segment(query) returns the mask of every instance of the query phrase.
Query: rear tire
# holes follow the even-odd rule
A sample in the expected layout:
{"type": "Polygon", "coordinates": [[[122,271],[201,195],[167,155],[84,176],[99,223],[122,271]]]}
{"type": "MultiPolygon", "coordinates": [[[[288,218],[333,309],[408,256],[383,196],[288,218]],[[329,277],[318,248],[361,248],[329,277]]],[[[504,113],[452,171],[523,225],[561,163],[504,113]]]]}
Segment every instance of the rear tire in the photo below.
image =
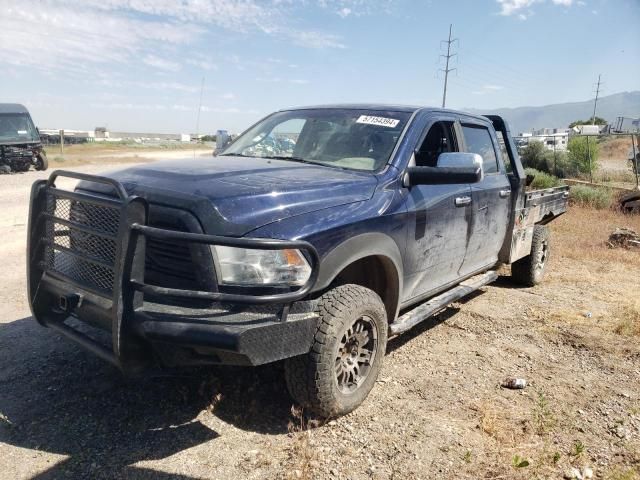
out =
{"type": "Polygon", "coordinates": [[[513,263],[511,267],[512,277],[515,282],[525,286],[531,287],[537,285],[543,280],[546,266],[548,262],[550,253],[550,235],[548,227],[543,225],[535,225],[533,235],[531,250],[530,254],[513,263]]]}
{"type": "Polygon", "coordinates": [[[306,409],[323,418],[333,417],[347,414],[359,406],[366,398],[374,385],[381,367],[386,349],[388,326],[384,304],[376,293],[359,285],[348,284],[336,287],[321,296],[316,311],[321,317],[311,350],[308,354],[288,359],[285,363],[285,377],[288,389],[293,398],[306,409]]]}

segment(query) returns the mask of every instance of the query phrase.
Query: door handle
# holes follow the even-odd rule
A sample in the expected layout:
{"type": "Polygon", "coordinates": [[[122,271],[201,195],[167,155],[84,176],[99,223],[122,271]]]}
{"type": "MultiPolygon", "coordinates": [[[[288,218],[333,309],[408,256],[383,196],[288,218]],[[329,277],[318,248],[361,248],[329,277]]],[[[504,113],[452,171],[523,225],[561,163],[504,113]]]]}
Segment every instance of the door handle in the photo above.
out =
{"type": "Polygon", "coordinates": [[[473,199],[469,196],[463,196],[461,197],[456,197],[455,200],[455,205],[458,207],[466,206],[471,204],[473,199]]]}
{"type": "Polygon", "coordinates": [[[511,190],[507,189],[505,190],[500,190],[499,194],[500,198],[506,198],[510,196],[511,192],[511,190]]]}

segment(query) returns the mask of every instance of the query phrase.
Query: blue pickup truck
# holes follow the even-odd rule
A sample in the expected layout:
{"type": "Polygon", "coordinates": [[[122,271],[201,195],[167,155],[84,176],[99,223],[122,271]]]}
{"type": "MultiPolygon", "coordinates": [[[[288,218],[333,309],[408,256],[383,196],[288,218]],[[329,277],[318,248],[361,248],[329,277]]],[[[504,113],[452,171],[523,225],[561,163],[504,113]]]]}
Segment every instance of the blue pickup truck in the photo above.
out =
{"type": "Polygon", "coordinates": [[[371,391],[382,365],[388,337],[401,334],[460,298],[497,279],[496,267],[510,263],[514,281],[531,287],[542,280],[551,250],[547,223],[567,211],[567,187],[531,192],[507,125],[501,118],[423,107],[366,105],[335,105],[277,111],[252,126],[215,157],[155,163],[131,167],[100,176],[61,171],[34,183],[31,196],[28,242],[28,293],[33,316],[40,324],[60,332],[131,375],[153,366],[171,367],[218,364],[252,366],[283,360],[287,385],[294,399],[316,414],[327,417],[344,414],[356,408],[371,391]],[[55,186],[61,176],[80,180],[72,191],[55,186]]]}

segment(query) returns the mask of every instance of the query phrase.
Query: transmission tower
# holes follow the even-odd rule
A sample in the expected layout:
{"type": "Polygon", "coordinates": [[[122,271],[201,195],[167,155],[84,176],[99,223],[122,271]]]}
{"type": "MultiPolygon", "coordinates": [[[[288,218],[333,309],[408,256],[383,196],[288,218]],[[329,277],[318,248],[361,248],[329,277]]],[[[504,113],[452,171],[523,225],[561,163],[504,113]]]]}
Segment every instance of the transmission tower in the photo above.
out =
{"type": "Polygon", "coordinates": [[[446,100],[447,89],[448,77],[449,72],[456,70],[456,68],[449,68],[450,58],[457,56],[457,53],[451,53],[451,47],[452,43],[457,42],[459,39],[452,39],[452,23],[450,25],[448,40],[442,41],[441,44],[446,42],[447,46],[447,55],[440,55],[440,57],[445,57],[446,61],[445,69],[439,69],[439,71],[443,71],[445,75],[444,78],[444,84],[443,93],[442,108],[445,108],[446,100]]]}

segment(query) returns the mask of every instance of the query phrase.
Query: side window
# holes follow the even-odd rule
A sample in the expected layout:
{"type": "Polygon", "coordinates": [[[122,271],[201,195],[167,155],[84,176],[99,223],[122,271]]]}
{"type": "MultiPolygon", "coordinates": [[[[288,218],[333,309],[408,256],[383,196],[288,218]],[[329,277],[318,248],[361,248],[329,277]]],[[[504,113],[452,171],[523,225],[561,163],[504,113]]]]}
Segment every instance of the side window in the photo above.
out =
{"type": "Polygon", "coordinates": [[[496,131],[496,134],[500,148],[502,157],[505,167],[507,173],[513,173],[513,167],[511,163],[511,159],[509,155],[506,147],[505,140],[502,135],[502,131],[496,131]]]}
{"type": "Polygon", "coordinates": [[[471,125],[464,125],[463,123],[462,128],[467,150],[469,152],[481,155],[483,159],[483,166],[485,174],[498,173],[498,166],[497,159],[493,143],[489,131],[486,127],[471,125]]]}
{"type": "Polygon", "coordinates": [[[437,166],[437,161],[438,157],[441,153],[458,151],[458,149],[453,126],[453,122],[435,122],[429,129],[421,145],[416,154],[416,166],[426,166],[433,167],[437,166]]]}

